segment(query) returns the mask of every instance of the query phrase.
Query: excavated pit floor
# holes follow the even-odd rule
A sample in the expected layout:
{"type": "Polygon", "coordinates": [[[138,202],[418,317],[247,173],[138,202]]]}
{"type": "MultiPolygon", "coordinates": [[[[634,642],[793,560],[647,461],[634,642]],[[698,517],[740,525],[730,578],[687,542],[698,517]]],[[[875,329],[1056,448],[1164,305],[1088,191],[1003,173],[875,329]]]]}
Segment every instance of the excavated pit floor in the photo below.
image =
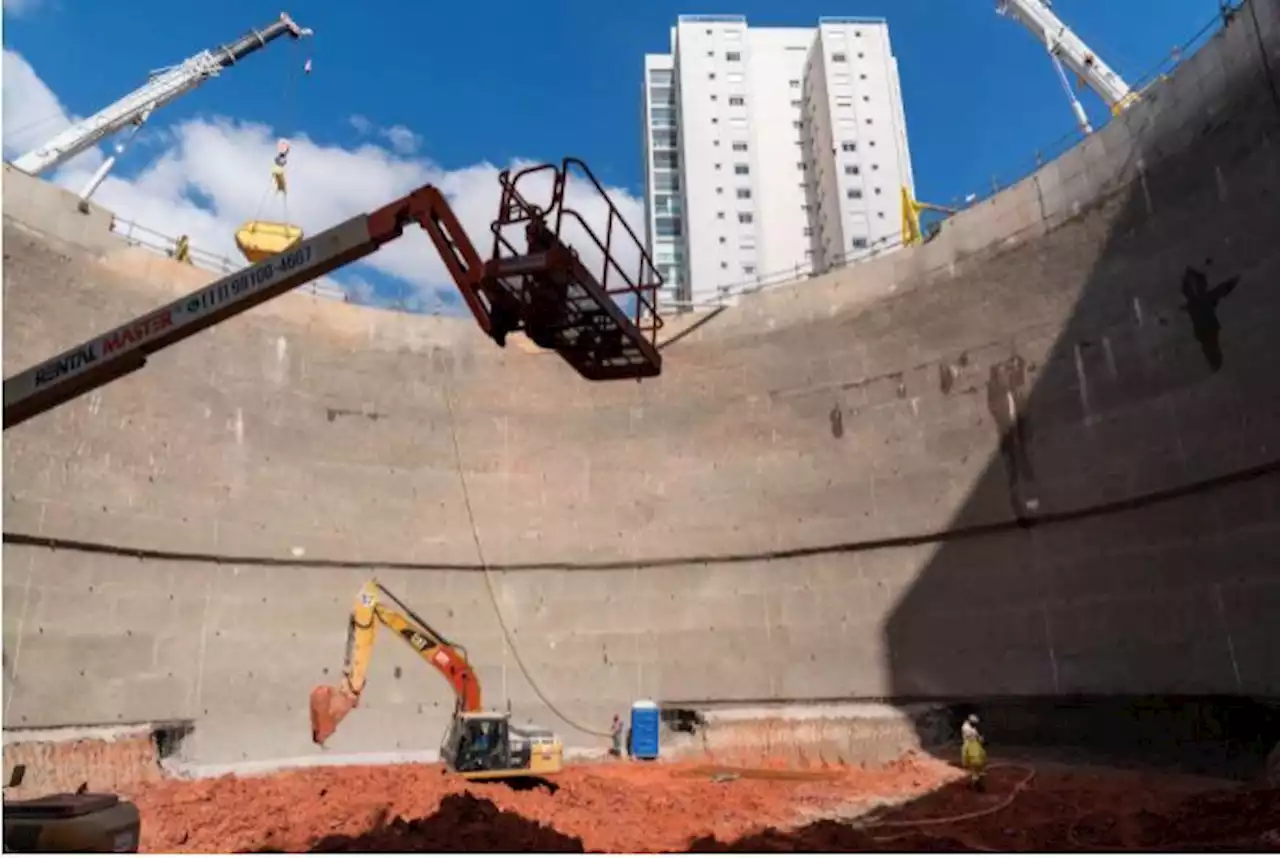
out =
{"type": "Polygon", "coordinates": [[[703,851],[1022,851],[1220,849],[1277,850],[1280,846],[1280,791],[1199,778],[1044,763],[1016,763],[991,769],[986,792],[972,792],[956,767],[921,754],[878,768],[827,767],[802,773],[768,764],[747,769],[696,762],[679,764],[626,762],[575,765],[545,783],[519,788],[502,784],[469,784],[431,764],[304,769],[254,777],[151,781],[124,791],[139,804],[143,817],[143,852],[444,851],[541,851],[664,852],[703,851]]]}

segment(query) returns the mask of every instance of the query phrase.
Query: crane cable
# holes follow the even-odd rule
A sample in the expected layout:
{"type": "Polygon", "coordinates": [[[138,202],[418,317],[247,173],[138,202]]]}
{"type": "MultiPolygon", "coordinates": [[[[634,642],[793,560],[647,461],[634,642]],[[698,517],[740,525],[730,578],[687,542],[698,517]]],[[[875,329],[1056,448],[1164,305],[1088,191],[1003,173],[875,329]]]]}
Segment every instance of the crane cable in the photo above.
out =
{"type": "Polygon", "coordinates": [[[550,711],[563,722],[581,732],[598,737],[610,738],[612,734],[581,724],[561,710],[542,690],[525,663],[513,634],[503,615],[493,578],[493,572],[485,557],[460,453],[460,447],[457,435],[457,424],[450,387],[446,382],[445,389],[445,399],[450,419],[449,424],[457,471],[479,564],[484,574],[488,594],[508,648],[514,657],[518,667],[535,694],[550,711]]]}
{"type": "MultiPolygon", "coordinates": [[[[301,43],[294,41],[294,59],[289,66],[281,96],[283,119],[282,128],[287,130],[294,128],[297,112],[298,94],[300,90],[300,78],[298,61],[301,57],[301,43]]],[[[289,225],[288,192],[283,172],[285,165],[280,162],[281,176],[278,182],[273,170],[272,179],[265,190],[255,211],[254,220],[255,225],[260,222],[262,211],[274,189],[281,194],[283,201],[284,224],[289,225]]],[[[287,158],[290,144],[286,138],[280,137],[277,146],[277,159],[287,158]]],[[[305,70],[309,74],[310,66],[309,59],[305,70]]]]}

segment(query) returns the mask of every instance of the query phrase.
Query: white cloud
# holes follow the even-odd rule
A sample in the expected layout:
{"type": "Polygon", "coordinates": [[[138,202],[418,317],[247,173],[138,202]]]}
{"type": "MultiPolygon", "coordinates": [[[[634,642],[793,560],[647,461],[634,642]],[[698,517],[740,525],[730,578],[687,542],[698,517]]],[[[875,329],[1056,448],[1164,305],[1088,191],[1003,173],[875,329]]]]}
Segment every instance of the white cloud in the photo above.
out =
{"type": "MultiPolygon", "coordinates": [[[[3,53],[2,77],[3,133],[3,153],[6,160],[22,155],[65,130],[79,118],[71,114],[21,55],[6,49],[3,53]]],[[[67,165],[91,172],[101,163],[102,155],[95,149],[84,152],[67,165]]]]}
{"type": "Polygon", "coordinates": [[[348,119],[349,122],[359,135],[365,135],[370,134],[374,127],[373,123],[366,117],[360,114],[353,114],[348,119]]]}
{"type": "Polygon", "coordinates": [[[382,134],[388,141],[396,152],[403,155],[413,154],[421,144],[421,137],[410,129],[405,126],[398,124],[382,130],[382,134]]]}
{"type": "Polygon", "coordinates": [[[35,11],[44,5],[44,0],[3,0],[3,12],[19,17],[31,13],[35,11]]]}
{"type": "MultiPolygon", "coordinates": [[[[195,248],[240,260],[233,233],[240,223],[249,219],[284,220],[287,212],[281,198],[270,193],[270,166],[276,151],[277,134],[268,126],[221,117],[198,117],[168,127],[147,151],[156,153],[147,166],[131,179],[112,174],[96,193],[95,200],[121,217],[168,235],[188,233],[195,248]]],[[[311,235],[362,212],[371,211],[426,183],[435,184],[447,197],[483,259],[490,255],[493,241],[489,226],[499,209],[499,168],[485,161],[450,171],[406,148],[420,140],[410,129],[397,126],[398,144],[391,137],[392,129],[377,129],[392,144],[389,149],[370,141],[351,149],[315,143],[304,135],[291,139],[287,217],[311,235]]],[[[415,229],[365,260],[373,270],[408,283],[408,305],[431,308],[439,305],[438,291],[453,305],[453,287],[445,267],[426,235],[415,229]]],[[[42,111],[59,113],[63,128],[71,121],[60,102],[19,54],[4,50],[4,122],[15,127],[42,111]]],[[[574,179],[567,184],[566,198],[602,239],[607,231],[607,206],[585,181],[574,179]]],[[[642,236],[642,203],[620,188],[608,191],[627,223],[642,236]]],[[[53,177],[59,184],[78,190],[97,164],[68,164],[53,177]]],[[[570,226],[561,234],[598,271],[600,255],[581,231],[570,226]]],[[[545,177],[534,176],[520,186],[532,201],[549,199],[551,184],[545,177]]],[[[357,298],[372,291],[356,270],[336,277],[353,287],[357,298]]],[[[615,250],[630,275],[637,269],[637,253],[615,250]]],[[[374,129],[372,121],[357,115],[347,119],[358,131],[374,129]]],[[[47,127],[23,141],[30,144],[51,133],[47,127]]],[[[610,286],[618,283],[616,273],[610,275],[610,286]]],[[[163,124],[163,112],[151,121],[163,124]]]]}

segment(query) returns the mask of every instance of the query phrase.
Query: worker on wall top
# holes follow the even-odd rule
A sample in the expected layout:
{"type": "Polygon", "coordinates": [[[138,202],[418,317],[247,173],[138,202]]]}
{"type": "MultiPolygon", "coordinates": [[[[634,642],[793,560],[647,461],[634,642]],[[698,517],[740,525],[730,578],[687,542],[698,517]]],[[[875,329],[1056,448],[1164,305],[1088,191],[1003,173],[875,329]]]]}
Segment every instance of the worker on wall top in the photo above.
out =
{"type": "Polygon", "coordinates": [[[272,175],[277,191],[281,193],[287,193],[287,185],[285,175],[285,170],[290,149],[290,143],[286,140],[282,139],[278,141],[277,150],[277,154],[274,159],[274,164],[272,170],[272,175]]]}

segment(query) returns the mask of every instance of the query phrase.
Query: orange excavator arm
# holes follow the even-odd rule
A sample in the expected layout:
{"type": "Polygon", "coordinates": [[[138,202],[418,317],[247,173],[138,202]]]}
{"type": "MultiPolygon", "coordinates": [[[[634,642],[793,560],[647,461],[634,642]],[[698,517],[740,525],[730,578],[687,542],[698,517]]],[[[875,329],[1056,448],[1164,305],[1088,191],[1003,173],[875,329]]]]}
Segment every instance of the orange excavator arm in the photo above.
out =
{"type": "Polygon", "coordinates": [[[379,623],[386,626],[445,677],[453,688],[457,710],[465,713],[482,709],[481,687],[461,647],[450,642],[437,632],[376,580],[372,579],[361,588],[350,616],[342,682],[337,686],[320,685],[311,691],[310,710],[313,742],[322,745],[335,731],[338,725],[359,702],[367,680],[367,672],[379,623]],[[399,611],[390,608],[383,602],[393,604],[399,611]]]}

